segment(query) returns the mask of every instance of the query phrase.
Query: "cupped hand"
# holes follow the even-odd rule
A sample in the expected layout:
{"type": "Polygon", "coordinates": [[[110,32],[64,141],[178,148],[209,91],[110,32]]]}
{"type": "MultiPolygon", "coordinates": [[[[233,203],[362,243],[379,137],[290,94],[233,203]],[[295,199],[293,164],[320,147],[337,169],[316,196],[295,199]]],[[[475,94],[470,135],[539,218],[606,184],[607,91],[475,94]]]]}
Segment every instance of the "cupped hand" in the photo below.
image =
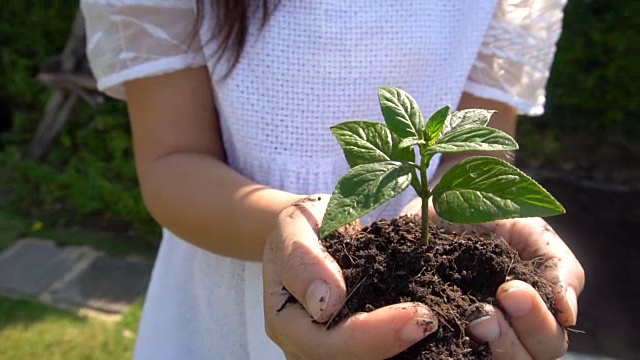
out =
{"type": "Polygon", "coordinates": [[[323,324],[340,310],[346,298],[346,287],[340,268],[330,255],[323,249],[318,240],[317,233],[329,199],[330,195],[315,195],[296,203],[281,213],[274,231],[267,241],[263,258],[264,308],[267,334],[284,352],[288,359],[384,359],[396,355],[437,329],[437,318],[425,305],[416,303],[402,303],[384,307],[368,313],[355,314],[327,332],[323,324]],[[290,294],[294,296],[300,304],[285,304],[290,294]]]}
{"type": "MultiPolygon", "coordinates": [[[[567,341],[566,332],[563,327],[575,325],[577,318],[577,298],[584,286],[585,276],[583,268],[568,247],[545,221],[539,218],[508,219],[473,225],[463,225],[453,224],[438,217],[430,203],[429,218],[433,223],[451,230],[484,233],[494,233],[502,238],[519,253],[522,259],[527,260],[537,259],[542,273],[554,286],[555,307],[560,311],[555,317],[548,309],[535,289],[523,282],[515,280],[509,281],[500,286],[496,293],[497,307],[485,305],[484,313],[470,323],[468,329],[471,337],[480,342],[489,342],[494,359],[555,359],[562,356],[567,350],[567,341]]],[[[421,200],[416,199],[406,207],[404,213],[409,214],[420,214],[421,200]]]]}

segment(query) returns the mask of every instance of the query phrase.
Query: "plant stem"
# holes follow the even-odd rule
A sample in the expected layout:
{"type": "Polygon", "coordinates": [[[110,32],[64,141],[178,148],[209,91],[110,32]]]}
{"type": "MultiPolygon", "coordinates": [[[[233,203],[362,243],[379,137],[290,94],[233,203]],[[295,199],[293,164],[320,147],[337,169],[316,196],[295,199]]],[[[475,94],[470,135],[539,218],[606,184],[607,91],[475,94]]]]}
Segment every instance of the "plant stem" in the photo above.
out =
{"type": "Polygon", "coordinates": [[[420,170],[421,179],[422,193],[420,196],[422,200],[421,213],[421,229],[422,231],[421,238],[425,246],[428,246],[429,242],[429,232],[428,227],[429,223],[428,214],[429,210],[428,205],[428,201],[431,195],[428,184],[427,173],[427,168],[428,162],[424,161],[424,157],[421,163],[420,170]]]}

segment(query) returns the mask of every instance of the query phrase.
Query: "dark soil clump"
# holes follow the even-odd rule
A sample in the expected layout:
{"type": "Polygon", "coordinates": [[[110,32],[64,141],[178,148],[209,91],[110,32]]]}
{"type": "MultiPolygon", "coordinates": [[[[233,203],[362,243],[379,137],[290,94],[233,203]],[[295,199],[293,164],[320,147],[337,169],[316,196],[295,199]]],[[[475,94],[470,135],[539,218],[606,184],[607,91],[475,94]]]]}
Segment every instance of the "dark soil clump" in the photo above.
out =
{"type": "Polygon", "coordinates": [[[356,312],[367,312],[388,305],[400,302],[421,302],[430,307],[439,317],[439,330],[392,359],[489,359],[491,354],[488,345],[476,343],[467,337],[464,330],[468,320],[479,307],[479,303],[494,304],[497,288],[507,280],[516,279],[524,281],[536,288],[551,309],[553,302],[553,295],[550,284],[539,275],[534,263],[520,260],[519,255],[500,238],[487,239],[473,234],[449,234],[435,227],[430,228],[430,243],[428,248],[421,243],[420,218],[404,216],[390,221],[382,220],[348,236],[341,232],[335,232],[322,241],[327,250],[336,260],[343,270],[349,295],[344,307],[330,323],[329,328],[356,312]]]}

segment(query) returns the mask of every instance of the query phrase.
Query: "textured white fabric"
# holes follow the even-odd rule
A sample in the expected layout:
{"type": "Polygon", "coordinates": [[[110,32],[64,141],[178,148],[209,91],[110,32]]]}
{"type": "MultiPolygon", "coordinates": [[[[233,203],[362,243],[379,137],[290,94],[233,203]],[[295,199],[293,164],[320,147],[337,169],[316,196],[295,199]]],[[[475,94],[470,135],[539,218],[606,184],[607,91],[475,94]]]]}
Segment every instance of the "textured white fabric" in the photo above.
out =
{"type": "MultiPolygon", "coordinates": [[[[348,168],[338,144],[329,131],[329,126],[347,119],[382,120],[375,92],[380,85],[404,88],[416,98],[426,116],[445,104],[456,106],[463,91],[509,103],[525,113],[540,113],[544,100],[544,88],[561,18],[561,1],[460,0],[456,1],[388,0],[284,0],[264,30],[259,33],[257,21],[251,23],[246,49],[232,74],[224,81],[225,63],[215,68],[215,41],[199,46],[200,39],[210,39],[215,17],[207,0],[196,42],[189,42],[195,17],[193,0],[82,0],[87,26],[89,59],[101,90],[123,100],[122,82],[205,64],[210,71],[220,117],[223,139],[230,166],[256,182],[299,194],[329,193],[348,168]],[[523,7],[536,5],[535,17],[526,16],[534,10],[523,7]],[[554,16],[545,19],[543,10],[554,16]]],[[[136,359],[282,359],[282,354],[264,334],[260,265],[223,257],[200,250],[165,230],[144,308],[136,352],[136,359]]],[[[368,216],[364,222],[396,215],[413,196],[409,190],[368,216]]],[[[433,174],[435,160],[428,174],[433,174]]]]}
{"type": "Polygon", "coordinates": [[[489,25],[479,53],[471,70],[465,91],[481,96],[496,99],[512,105],[522,113],[533,116],[542,114],[545,101],[545,88],[555,51],[555,45],[560,35],[564,8],[567,0],[516,0],[506,1],[499,1],[493,20],[489,25]]]}
{"type": "Polygon", "coordinates": [[[195,0],[83,0],[80,4],[85,18],[87,41],[87,55],[99,89],[113,97],[124,99],[124,91],[122,85],[125,81],[164,73],[205,64],[195,26],[196,19],[195,0]]]}

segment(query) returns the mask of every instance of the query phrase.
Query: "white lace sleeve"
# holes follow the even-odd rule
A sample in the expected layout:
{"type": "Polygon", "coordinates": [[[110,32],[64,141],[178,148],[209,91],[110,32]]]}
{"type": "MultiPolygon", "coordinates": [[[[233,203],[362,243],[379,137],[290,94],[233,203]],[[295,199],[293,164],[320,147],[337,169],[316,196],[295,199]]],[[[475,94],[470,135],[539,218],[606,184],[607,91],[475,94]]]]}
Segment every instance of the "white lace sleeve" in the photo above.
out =
{"type": "Polygon", "coordinates": [[[518,109],[520,113],[532,116],[540,115],[544,112],[545,96],[545,89],[556,49],[556,44],[561,32],[564,6],[567,0],[499,0],[492,20],[489,25],[479,52],[470,72],[465,91],[477,96],[502,101],[518,109]]]}
{"type": "Polygon", "coordinates": [[[100,90],[115,98],[124,99],[123,83],[133,79],[157,75],[190,67],[196,67],[205,63],[201,50],[198,30],[193,28],[196,18],[195,0],[81,0],[81,7],[85,21],[87,40],[86,50],[90,65],[100,90]]]}

